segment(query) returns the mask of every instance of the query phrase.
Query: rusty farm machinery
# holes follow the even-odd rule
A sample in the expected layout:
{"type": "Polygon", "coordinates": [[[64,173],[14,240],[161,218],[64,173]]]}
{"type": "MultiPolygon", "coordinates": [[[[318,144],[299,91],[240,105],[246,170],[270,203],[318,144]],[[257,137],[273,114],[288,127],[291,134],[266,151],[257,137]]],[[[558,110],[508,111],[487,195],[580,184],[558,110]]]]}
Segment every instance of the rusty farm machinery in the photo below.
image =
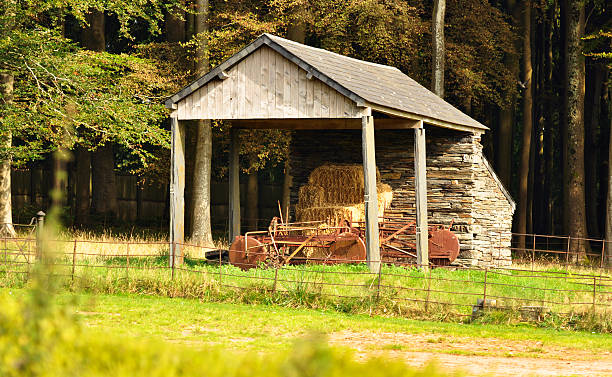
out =
{"type": "MultiPolygon", "coordinates": [[[[236,236],[229,249],[229,259],[230,263],[243,269],[253,268],[261,264],[270,265],[278,265],[313,263],[323,264],[360,263],[366,261],[365,229],[363,222],[353,222],[346,219],[339,222],[337,226],[328,226],[322,221],[292,222],[283,222],[281,217],[274,217],[267,230],[248,232],[244,235],[236,236]]],[[[403,218],[384,217],[379,223],[379,232],[381,259],[383,263],[408,264],[416,262],[416,246],[415,241],[416,223],[403,218]]],[[[448,227],[433,225],[428,228],[429,262],[433,265],[449,265],[458,257],[460,247],[457,236],[448,227]]]]}

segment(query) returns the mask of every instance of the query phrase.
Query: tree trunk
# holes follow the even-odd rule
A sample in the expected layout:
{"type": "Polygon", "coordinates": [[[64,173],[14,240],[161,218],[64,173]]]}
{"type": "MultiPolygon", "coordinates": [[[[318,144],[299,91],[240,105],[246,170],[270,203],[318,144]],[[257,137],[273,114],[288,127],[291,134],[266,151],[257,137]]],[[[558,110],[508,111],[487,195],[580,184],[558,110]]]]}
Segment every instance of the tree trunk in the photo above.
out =
{"type": "Polygon", "coordinates": [[[600,154],[598,196],[598,211],[599,227],[604,237],[606,237],[607,209],[607,200],[609,180],[609,163],[608,156],[610,147],[609,142],[611,130],[608,126],[612,119],[612,104],[610,98],[612,82],[612,71],[607,67],[604,68],[604,82],[602,90],[601,108],[599,144],[600,146],[599,152],[600,154]]]}
{"type": "Polygon", "coordinates": [[[197,121],[186,121],[185,134],[185,175],[187,178],[184,191],[185,213],[185,222],[184,226],[185,230],[185,237],[191,239],[192,236],[194,208],[194,198],[193,194],[194,188],[194,181],[193,183],[196,160],[199,122],[197,121]]]}
{"type": "Polygon", "coordinates": [[[76,152],[76,216],[75,223],[82,225],[89,223],[90,205],[91,154],[88,150],[82,147],[77,147],[76,152]]]}
{"type": "Polygon", "coordinates": [[[67,171],[67,159],[66,152],[61,144],[53,155],[54,166],[53,183],[53,189],[51,193],[52,207],[60,209],[66,205],[67,201],[67,178],[68,180],[67,171]]]}
{"type": "MultiPolygon", "coordinates": [[[[567,156],[568,163],[566,167],[568,175],[569,213],[569,227],[571,236],[577,238],[587,238],[585,195],[584,162],[585,131],[584,126],[585,65],[583,51],[582,37],[584,36],[585,17],[584,12],[584,3],[580,1],[568,1],[567,16],[567,52],[566,60],[567,64],[568,104],[567,111],[568,115],[567,124],[568,145],[567,156]]],[[[578,259],[585,260],[588,247],[587,242],[578,242],[576,251],[578,259]]]]}
{"type": "Polygon", "coordinates": [[[586,102],[590,105],[590,111],[585,114],[585,118],[589,118],[585,123],[586,130],[585,133],[586,138],[585,143],[585,148],[592,157],[585,160],[586,190],[585,198],[587,213],[587,224],[588,234],[592,237],[600,238],[598,218],[598,194],[597,189],[599,160],[597,152],[599,150],[597,141],[597,137],[600,126],[601,104],[601,95],[603,83],[604,73],[603,69],[597,64],[593,64],[590,70],[591,76],[588,94],[590,99],[586,102]]]}
{"type": "MultiPolygon", "coordinates": [[[[247,199],[246,208],[247,225],[249,230],[258,230],[259,209],[259,205],[258,201],[259,197],[258,186],[258,172],[252,168],[248,175],[247,186],[246,201],[247,199]]],[[[252,157],[248,165],[253,166],[256,162],[256,157],[252,157]]]]}
{"type": "Polygon", "coordinates": [[[536,46],[537,86],[535,97],[537,104],[537,114],[535,118],[537,122],[536,141],[534,159],[535,157],[533,191],[533,214],[532,223],[533,233],[541,234],[546,232],[545,226],[546,210],[546,192],[545,179],[546,175],[545,138],[546,121],[545,116],[546,82],[545,66],[546,52],[546,15],[544,7],[538,10],[536,17],[537,21],[537,31],[534,37],[534,46],[536,46]]]}
{"type": "Polygon", "coordinates": [[[283,183],[282,200],[282,213],[283,219],[289,223],[291,214],[289,209],[290,205],[290,198],[292,183],[292,177],[290,168],[290,164],[289,153],[287,153],[287,158],[285,162],[284,171],[283,183]]]}
{"type": "Polygon", "coordinates": [[[144,183],[137,183],[136,190],[136,220],[138,221],[142,221],[144,217],[143,214],[143,201],[144,203],[143,197],[144,183]]]}
{"type": "Polygon", "coordinates": [[[553,127],[554,104],[552,100],[554,87],[553,86],[553,27],[557,5],[555,0],[549,7],[547,14],[546,26],[545,31],[546,36],[545,41],[544,81],[545,81],[544,87],[545,93],[547,99],[544,103],[544,112],[545,122],[548,126],[545,127],[545,145],[546,163],[545,180],[544,185],[546,192],[546,214],[547,220],[545,229],[547,234],[555,234],[554,219],[554,199],[553,180],[554,158],[555,149],[554,140],[555,142],[554,133],[558,127],[553,127]]]}
{"type": "Polygon", "coordinates": [[[563,55],[560,60],[561,66],[561,74],[563,86],[562,91],[562,98],[560,112],[560,123],[562,130],[562,162],[563,174],[562,197],[562,226],[563,234],[570,234],[571,230],[569,224],[569,203],[570,199],[569,192],[569,180],[570,174],[568,168],[569,164],[568,155],[569,148],[568,147],[568,81],[567,83],[568,71],[567,63],[568,61],[568,29],[567,21],[568,5],[568,0],[560,0],[560,39],[563,46],[561,50],[563,55]]]}
{"type": "MultiPolygon", "coordinates": [[[[192,15],[186,15],[184,10],[181,9],[185,2],[181,0],[180,5],[169,10],[165,20],[165,31],[166,41],[172,43],[179,43],[186,41],[186,18],[192,15]]],[[[192,179],[194,175],[194,171],[196,151],[196,142],[198,135],[198,127],[194,126],[194,122],[189,122],[189,124],[185,129],[185,155],[189,157],[185,159],[185,176],[192,179]]],[[[194,216],[193,187],[193,180],[186,182],[184,193],[185,213],[186,215],[184,221],[185,236],[191,238],[192,236],[192,224],[194,216]]],[[[141,192],[140,184],[137,192],[141,192]]]]}
{"type": "MultiPolygon", "coordinates": [[[[12,237],[17,236],[13,227],[12,214],[11,177],[11,156],[9,155],[12,144],[12,135],[10,130],[5,130],[0,136],[0,141],[2,144],[2,149],[5,149],[7,154],[0,159],[0,234],[12,237]]],[[[3,105],[10,105],[13,100],[13,92],[14,78],[11,74],[5,73],[0,73],[0,99],[3,105]]]]}
{"type": "Polygon", "coordinates": [[[197,135],[195,160],[192,190],[192,219],[191,224],[192,228],[191,237],[192,241],[198,244],[206,246],[213,246],[213,242],[211,228],[210,205],[211,200],[210,193],[211,171],[212,147],[212,133],[210,121],[199,121],[197,125],[197,135]]]}
{"type": "MultiPolygon", "coordinates": [[[[500,110],[499,129],[497,134],[498,138],[496,153],[497,159],[496,171],[506,188],[510,189],[512,181],[512,149],[513,131],[513,127],[515,120],[515,116],[516,96],[512,96],[507,107],[500,110]]],[[[519,75],[519,62],[517,54],[507,54],[504,58],[504,63],[512,73],[512,77],[518,81],[519,75]]],[[[516,5],[516,0],[506,0],[506,7],[512,15],[512,22],[513,26],[518,26],[520,17],[520,7],[516,5]]],[[[519,45],[516,50],[520,50],[519,45]]]]}
{"type": "MultiPolygon", "coordinates": [[[[608,166],[609,171],[608,172],[606,210],[605,235],[606,244],[605,245],[605,249],[607,252],[607,261],[608,265],[612,265],[612,85],[608,84],[608,103],[609,131],[608,166]]],[[[608,74],[612,77],[612,72],[608,74]]]]}
{"type": "Polygon", "coordinates": [[[38,201],[38,193],[40,185],[40,178],[41,172],[38,166],[33,166],[30,170],[30,195],[29,199],[30,199],[29,203],[34,206],[36,206],[38,201]]]}
{"type": "Polygon", "coordinates": [[[197,0],[197,9],[195,31],[199,36],[199,43],[197,48],[196,71],[196,75],[202,75],[208,71],[209,67],[207,36],[202,33],[207,33],[209,29],[208,13],[209,9],[209,4],[208,0],[197,0]]]}
{"type": "Polygon", "coordinates": [[[445,0],[435,0],[432,19],[432,91],[440,97],[444,98],[444,76],[445,54],[444,26],[445,8],[445,0]]]}
{"type": "Polygon", "coordinates": [[[306,10],[302,6],[296,12],[295,17],[291,23],[288,27],[287,34],[287,38],[294,41],[301,43],[305,43],[306,33],[306,26],[304,22],[303,22],[305,15],[306,10]]]}
{"type": "MultiPolygon", "coordinates": [[[[211,124],[209,120],[200,120],[196,122],[197,132],[195,161],[192,184],[192,206],[191,237],[193,241],[199,244],[207,246],[213,246],[211,226],[210,205],[211,171],[212,147],[212,135],[211,124]]],[[[198,75],[204,74],[209,69],[208,56],[207,36],[201,33],[208,33],[208,0],[197,0],[196,31],[200,38],[197,52],[196,67],[196,71],[198,75]]]]}
{"type": "Polygon", "coordinates": [[[105,51],[105,24],[104,13],[94,9],[90,9],[90,12],[86,15],[86,20],[88,24],[82,31],[82,43],[85,48],[94,51],[105,51]]]}
{"type": "MultiPolygon", "coordinates": [[[[281,209],[283,218],[286,222],[290,222],[290,198],[293,179],[291,173],[290,158],[289,153],[287,153],[284,168],[283,185],[281,209]]],[[[288,39],[301,43],[305,43],[306,31],[306,25],[302,20],[305,18],[301,16],[305,11],[302,7],[296,12],[297,15],[294,21],[288,28],[287,35],[288,39]]]]}
{"type": "MultiPolygon", "coordinates": [[[[112,144],[107,142],[105,145],[100,147],[91,154],[91,172],[93,193],[92,198],[92,206],[95,212],[107,216],[116,214],[117,205],[116,196],[116,185],[114,171],[114,157],[112,144]]],[[[82,44],[86,48],[93,51],[104,51],[106,46],[105,35],[105,17],[104,13],[91,8],[86,18],[88,25],[82,32],[82,44]]],[[[87,177],[89,175],[84,171],[89,167],[88,159],[83,151],[79,152],[85,159],[81,165],[77,167],[81,183],[79,183],[79,195],[80,197],[77,211],[80,213],[80,218],[87,222],[87,214],[89,210],[86,206],[89,202],[89,194],[86,200],[85,185],[89,185],[87,177]]]]}
{"type": "Polygon", "coordinates": [[[51,193],[53,188],[54,180],[54,163],[52,155],[47,155],[43,161],[42,182],[42,188],[43,202],[43,206],[46,212],[52,206],[51,193]]]}
{"type": "Polygon", "coordinates": [[[496,171],[498,174],[500,179],[506,188],[510,190],[511,184],[512,158],[512,139],[514,116],[513,105],[511,108],[505,109],[500,109],[499,116],[499,126],[497,134],[497,143],[496,154],[497,158],[496,171]]]}
{"type": "MultiPolygon", "coordinates": [[[[185,41],[186,30],[185,25],[185,12],[178,7],[170,10],[165,19],[166,39],[167,41],[172,43],[183,42],[185,41]]],[[[181,6],[183,3],[181,0],[181,6]]]]}
{"type": "Polygon", "coordinates": [[[112,219],[117,213],[117,188],[114,170],[115,162],[112,144],[107,144],[100,147],[93,153],[92,164],[92,174],[93,190],[92,205],[95,213],[104,215],[106,220],[109,215],[112,219]]]}
{"type": "MultiPolygon", "coordinates": [[[[532,128],[532,85],[531,40],[531,0],[525,0],[524,3],[522,18],[523,32],[523,69],[522,82],[524,86],[523,99],[523,127],[522,144],[519,177],[519,197],[518,220],[517,232],[523,234],[527,232],[528,189],[532,128]]],[[[525,237],[519,236],[519,252],[524,251],[525,245],[525,237]]]]}

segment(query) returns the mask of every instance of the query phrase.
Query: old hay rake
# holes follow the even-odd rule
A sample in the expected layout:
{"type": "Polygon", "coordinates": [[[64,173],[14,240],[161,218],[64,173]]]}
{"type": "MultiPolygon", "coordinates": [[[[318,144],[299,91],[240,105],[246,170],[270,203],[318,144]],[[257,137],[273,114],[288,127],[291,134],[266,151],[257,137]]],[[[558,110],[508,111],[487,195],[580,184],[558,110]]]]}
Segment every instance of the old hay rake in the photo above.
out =
{"type": "MultiPolygon", "coordinates": [[[[248,269],[263,264],[275,266],[291,264],[317,263],[322,264],[359,263],[366,261],[365,228],[363,222],[353,222],[344,218],[337,226],[330,226],[321,221],[315,221],[284,223],[280,217],[274,217],[267,230],[248,232],[242,236],[236,236],[229,249],[229,257],[230,263],[243,269],[248,269]]],[[[416,246],[415,241],[416,223],[402,218],[384,218],[378,223],[382,262],[403,264],[416,262],[416,246]]],[[[439,225],[429,226],[429,263],[435,265],[448,265],[456,259],[459,253],[459,242],[457,236],[448,228],[439,225]]]]}

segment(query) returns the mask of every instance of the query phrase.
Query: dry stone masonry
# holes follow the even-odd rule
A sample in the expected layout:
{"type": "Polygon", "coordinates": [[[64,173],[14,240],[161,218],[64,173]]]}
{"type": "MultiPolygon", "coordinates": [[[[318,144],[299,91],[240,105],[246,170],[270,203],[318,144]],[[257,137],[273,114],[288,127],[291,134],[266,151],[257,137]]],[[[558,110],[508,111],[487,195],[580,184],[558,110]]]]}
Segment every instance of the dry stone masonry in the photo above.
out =
{"type": "MultiPolygon", "coordinates": [[[[426,131],[427,145],[428,216],[430,224],[453,224],[453,230],[460,238],[461,252],[455,263],[482,266],[506,266],[511,264],[510,237],[512,218],[515,206],[484,158],[479,136],[469,132],[459,132],[430,126],[426,131]]],[[[292,208],[297,203],[299,187],[307,183],[309,174],[317,167],[326,163],[362,163],[360,130],[322,131],[294,131],[291,148],[291,167],[294,178],[291,196],[292,208]]],[[[376,164],[380,172],[382,182],[390,185],[393,190],[393,200],[385,215],[415,219],[414,187],[413,134],[412,130],[380,130],[375,132],[376,142],[376,164]]]]}

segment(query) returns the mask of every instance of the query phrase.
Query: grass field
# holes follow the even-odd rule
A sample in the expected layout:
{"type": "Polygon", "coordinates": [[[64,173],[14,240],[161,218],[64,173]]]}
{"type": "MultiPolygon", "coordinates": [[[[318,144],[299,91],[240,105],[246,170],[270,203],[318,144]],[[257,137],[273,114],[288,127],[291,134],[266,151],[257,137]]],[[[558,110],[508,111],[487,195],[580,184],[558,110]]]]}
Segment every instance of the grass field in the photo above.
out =
{"type": "MultiPolygon", "coordinates": [[[[476,323],[468,324],[436,322],[363,315],[351,315],[330,311],[285,308],[276,306],[216,303],[202,302],[198,300],[125,294],[121,295],[99,295],[62,293],[55,297],[63,306],[69,305],[88,336],[129,345],[136,340],[145,348],[166,344],[163,349],[181,353],[184,357],[210,358],[204,355],[235,354],[235,360],[267,358],[281,356],[295,351],[295,342],[320,333],[332,346],[351,351],[351,358],[363,360],[380,357],[384,360],[378,367],[388,368],[393,365],[390,359],[400,360],[414,367],[422,367],[433,361],[439,365],[438,370],[449,372],[465,370],[470,375],[605,375],[612,370],[612,335],[576,331],[562,331],[539,328],[531,325],[509,326],[476,323]]],[[[8,294],[20,301],[28,293],[22,289],[2,289],[0,295],[8,294]]],[[[434,375],[430,370],[421,372],[423,376],[434,375]]],[[[305,373],[298,376],[320,375],[305,373]]]]}
{"type": "MultiPolygon", "coordinates": [[[[411,368],[400,362],[387,359],[373,359],[362,362],[355,360],[349,353],[330,347],[319,337],[311,337],[298,341],[291,349],[271,350],[238,349],[210,343],[204,348],[162,337],[123,333],[115,327],[116,323],[110,322],[110,326],[100,327],[88,320],[94,313],[77,310],[79,306],[72,297],[54,295],[44,280],[34,278],[32,289],[24,290],[4,290],[0,295],[0,375],[8,377],[36,376],[41,377],[104,377],[108,376],[125,377],[143,376],[152,377],[176,377],[205,375],[209,377],[301,377],[332,376],[339,377],[361,375],[376,377],[447,376],[451,375],[431,366],[424,368],[411,368]]],[[[118,317],[132,310],[138,300],[131,300],[132,304],[123,303],[120,313],[97,313],[118,317]]],[[[154,329],[163,326],[157,319],[149,323],[154,329]]],[[[162,301],[158,305],[167,306],[162,301]]],[[[131,327],[139,325],[135,321],[131,327]]]]}
{"type": "MultiPolygon", "coordinates": [[[[85,323],[90,327],[104,333],[111,332],[122,335],[168,340],[204,348],[214,344],[230,348],[264,350],[271,352],[286,349],[293,344],[295,338],[312,333],[328,334],[345,330],[379,332],[399,332],[437,336],[484,338],[493,338],[541,342],[545,346],[559,346],[592,351],[612,351],[612,335],[538,328],[532,325],[512,326],[481,324],[441,323],[437,322],[363,315],[352,315],[330,311],[286,308],[266,305],[208,303],[197,300],[133,295],[81,295],[76,296],[76,307],[85,323]]],[[[60,298],[66,302],[74,300],[72,295],[64,295],[60,298]]]]}

